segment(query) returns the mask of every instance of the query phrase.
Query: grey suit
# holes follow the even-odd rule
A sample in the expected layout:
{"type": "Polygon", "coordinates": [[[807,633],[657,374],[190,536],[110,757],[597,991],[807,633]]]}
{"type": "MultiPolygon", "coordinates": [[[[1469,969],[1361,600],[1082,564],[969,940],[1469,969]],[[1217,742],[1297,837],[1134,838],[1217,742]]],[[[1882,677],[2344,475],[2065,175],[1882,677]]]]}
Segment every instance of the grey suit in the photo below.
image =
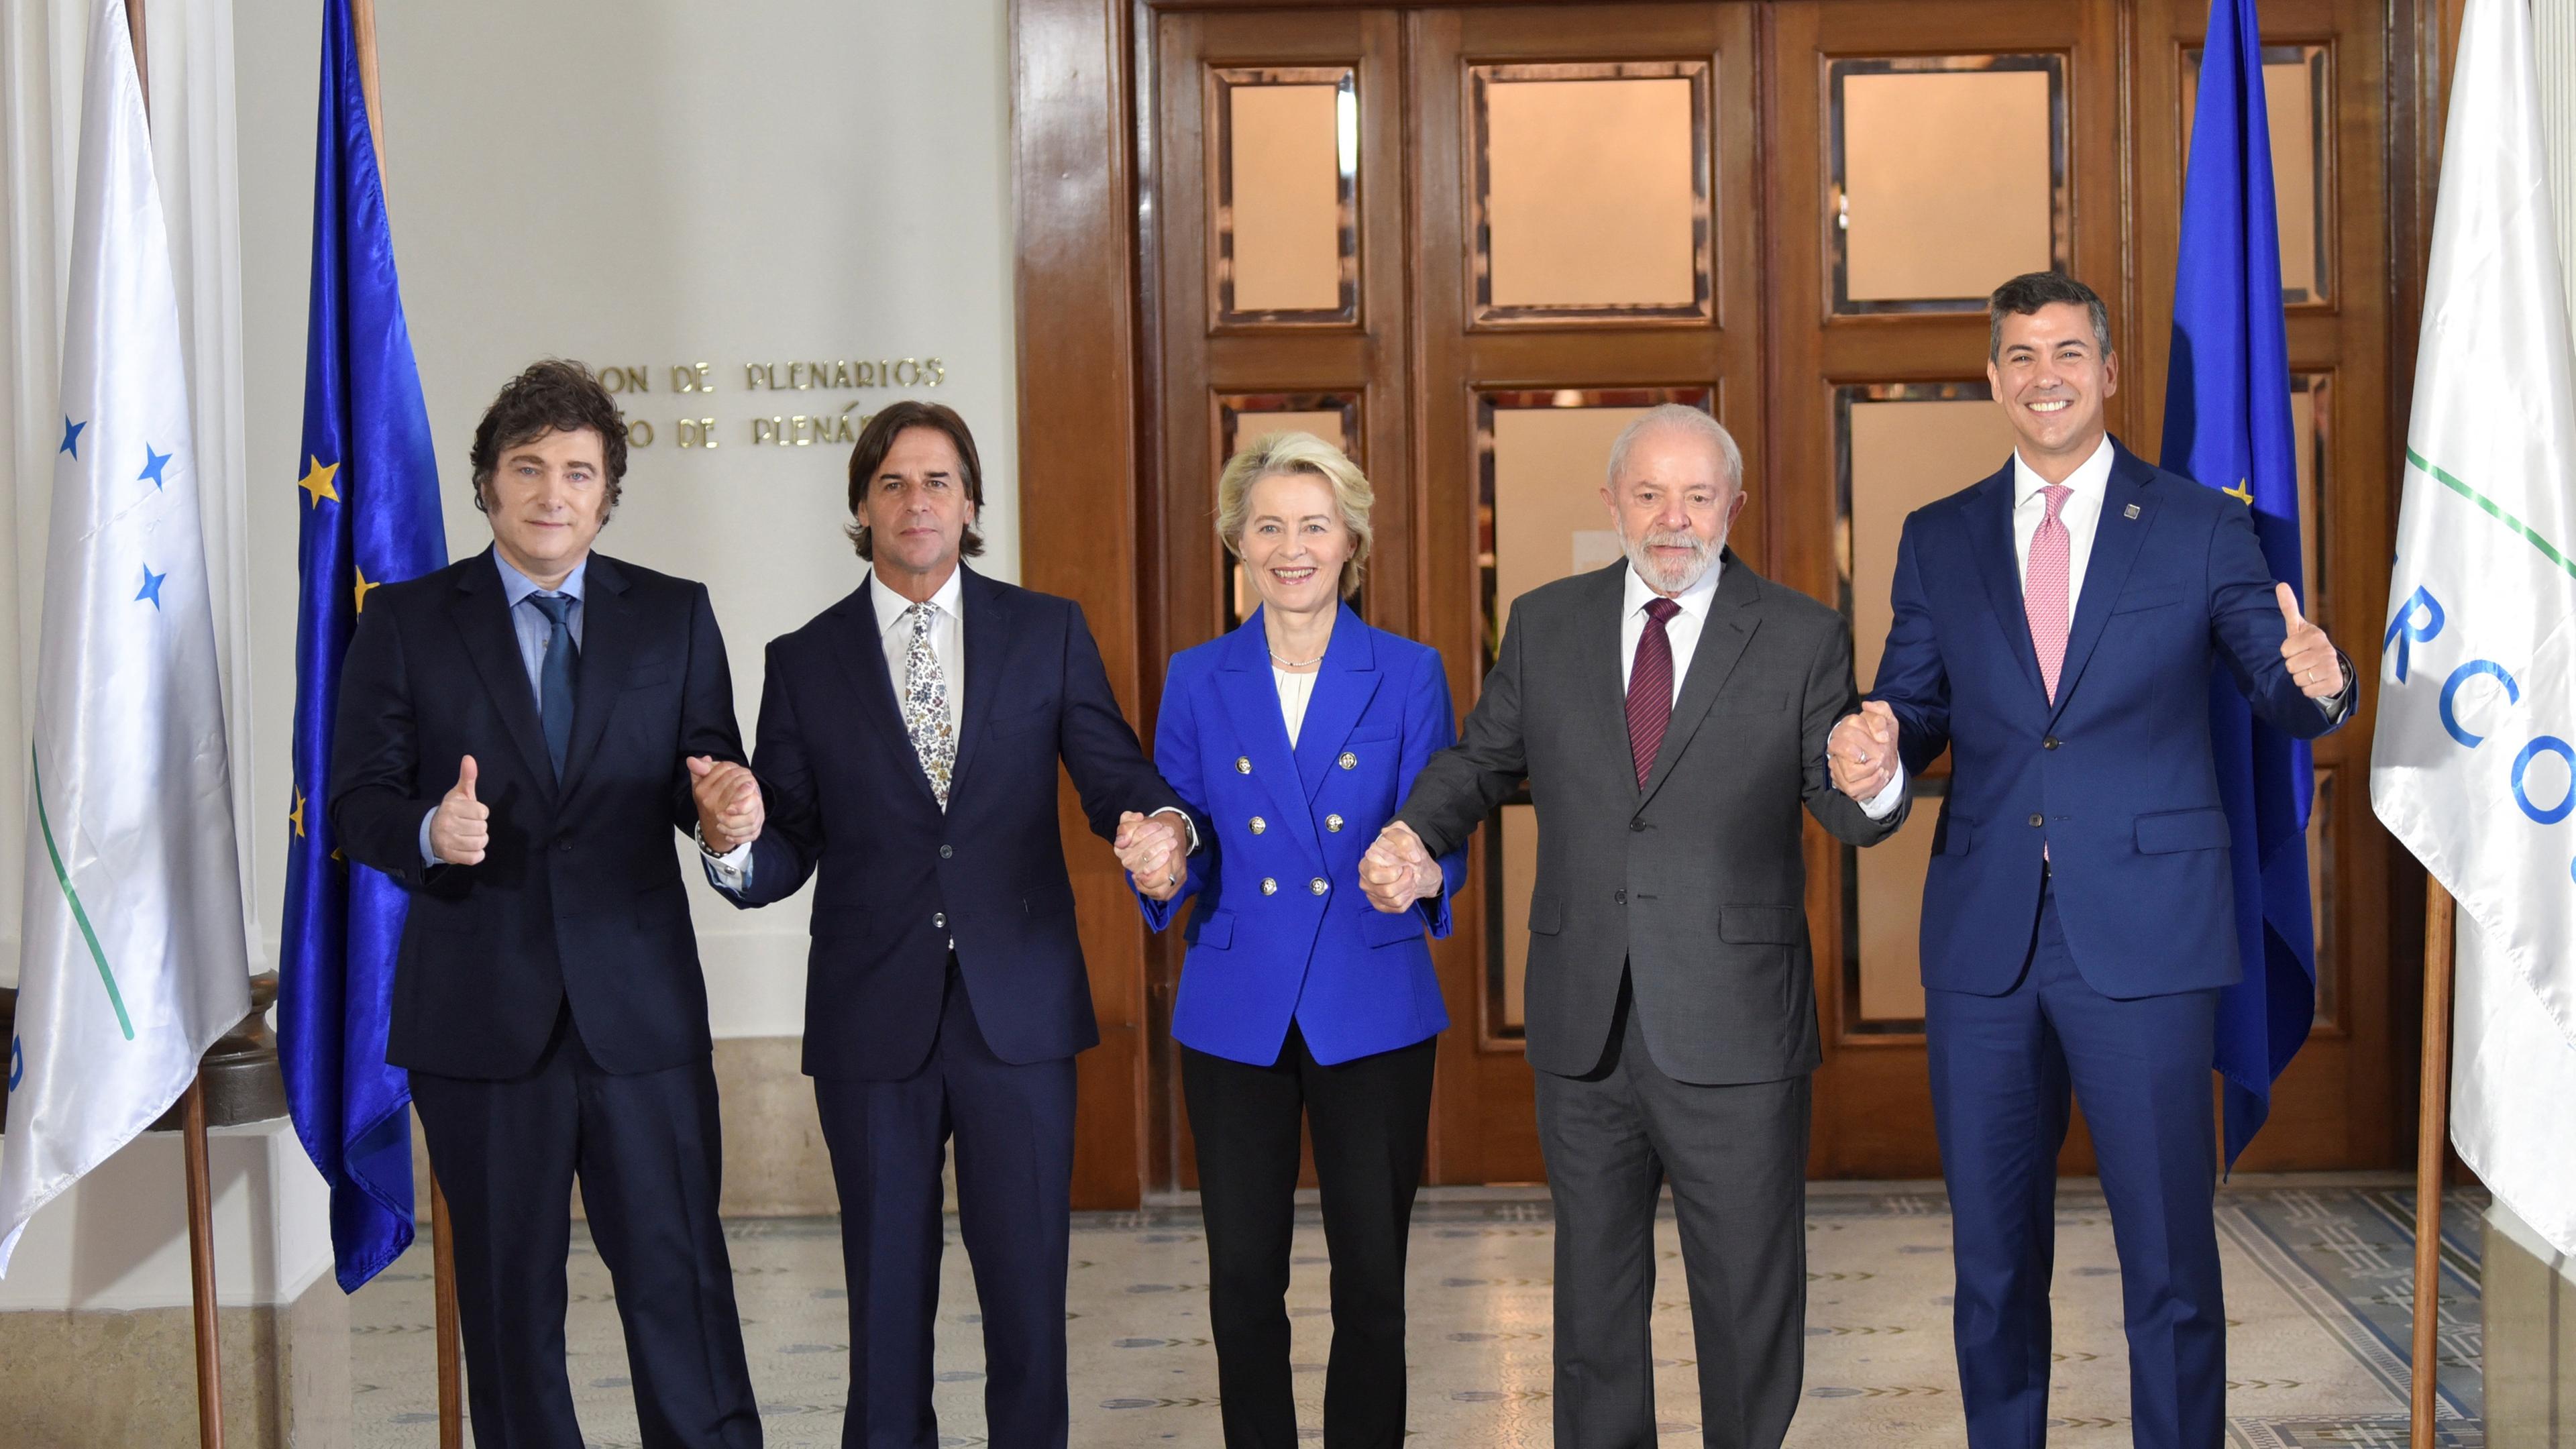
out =
{"type": "Polygon", "coordinates": [[[1556,1211],[1556,1443],[1563,1449],[1639,1449],[1657,1443],[1646,1320],[1653,1304],[1653,1219],[1662,1182],[1672,1181],[1696,1328],[1705,1445],[1777,1446],[1795,1410],[1803,1364],[1803,1185],[1808,1136],[1808,1076],[1819,1060],[1799,811],[1802,805],[1839,839],[1868,846],[1894,832],[1906,810],[1877,822],[1831,785],[1824,754],[1831,726],[1857,708],[1848,625],[1831,608],[1760,578],[1730,551],[1647,783],[1638,787],[1627,741],[1621,635],[1627,563],[1559,581],[1522,596],[1460,743],[1429,761],[1399,814],[1436,857],[1467,838],[1526,776],[1539,823],[1539,871],[1530,912],[1526,1040],[1556,1211]]]}

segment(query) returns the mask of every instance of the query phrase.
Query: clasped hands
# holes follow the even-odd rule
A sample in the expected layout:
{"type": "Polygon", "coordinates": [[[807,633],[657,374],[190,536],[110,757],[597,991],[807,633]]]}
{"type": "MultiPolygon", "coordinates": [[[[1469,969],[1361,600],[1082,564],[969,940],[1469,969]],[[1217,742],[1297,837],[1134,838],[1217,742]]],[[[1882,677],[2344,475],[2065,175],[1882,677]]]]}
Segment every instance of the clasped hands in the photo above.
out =
{"type": "Polygon", "coordinates": [[[721,856],[758,838],[765,822],[765,802],[757,779],[746,766],[698,755],[685,761],[692,777],[691,792],[699,814],[699,832],[703,849],[709,854],[721,856]]]}
{"type": "Polygon", "coordinates": [[[1827,753],[1832,780],[1836,788],[1856,801],[1866,804],[1884,791],[1898,770],[1898,725],[1890,706],[1874,700],[1864,702],[1859,713],[1844,717],[1830,732],[1827,753]]]}
{"type": "Polygon", "coordinates": [[[1406,912],[1419,900],[1438,896],[1445,884],[1441,867],[1409,825],[1401,821],[1389,822],[1362,857],[1359,871],[1363,889],[1374,909],[1391,914],[1406,912]]]}
{"type": "Polygon", "coordinates": [[[1168,814],[1147,815],[1131,811],[1122,813],[1112,846],[1121,865],[1130,875],[1140,895],[1159,902],[1172,900],[1186,879],[1187,834],[1180,820],[1168,814]]]}

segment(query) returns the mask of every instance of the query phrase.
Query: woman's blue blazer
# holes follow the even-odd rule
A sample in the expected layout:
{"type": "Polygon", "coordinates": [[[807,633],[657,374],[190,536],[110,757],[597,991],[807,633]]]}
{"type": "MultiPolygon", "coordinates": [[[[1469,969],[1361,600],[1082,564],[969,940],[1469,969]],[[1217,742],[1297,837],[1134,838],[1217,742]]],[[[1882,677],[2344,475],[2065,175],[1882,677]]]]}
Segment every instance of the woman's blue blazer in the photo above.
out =
{"type": "Polygon", "coordinates": [[[1234,632],[1178,654],[1170,662],[1156,733],[1156,763],[1161,775],[1214,830],[1190,863],[1182,893],[1166,904],[1140,898],[1149,924],[1159,932],[1194,897],[1173,1024],[1174,1038],[1198,1051],[1260,1066],[1277,1061],[1293,1019],[1317,1062],[1329,1065],[1419,1042],[1442,1031],[1448,1019],[1425,936],[1445,937],[1451,929],[1449,898],[1465,880],[1464,847],[1443,858],[1444,891],[1399,915],[1372,908],[1359,882],[1359,860],[1398,807],[1427,759],[1455,739],[1454,714],[1439,654],[1430,647],[1375,629],[1345,606],[1339,613],[1293,750],[1288,739],[1259,612],[1234,632]]]}

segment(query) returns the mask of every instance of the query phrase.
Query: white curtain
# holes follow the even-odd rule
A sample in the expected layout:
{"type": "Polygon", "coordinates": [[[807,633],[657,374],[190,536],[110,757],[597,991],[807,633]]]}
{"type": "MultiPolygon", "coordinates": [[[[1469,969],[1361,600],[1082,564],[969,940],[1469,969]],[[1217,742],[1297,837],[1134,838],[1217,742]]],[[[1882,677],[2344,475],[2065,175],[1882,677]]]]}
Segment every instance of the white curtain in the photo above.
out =
{"type": "MultiPolygon", "coordinates": [[[[16,982],[23,863],[26,759],[53,460],[62,430],[56,399],[61,342],[59,303],[68,268],[69,222],[78,146],[79,87],[93,0],[0,0],[0,282],[0,511],[11,537],[0,549],[0,769],[0,986],[16,982]]],[[[245,467],[233,8],[230,0],[145,0],[144,29],[156,169],[167,219],[188,364],[220,668],[224,682],[237,836],[247,886],[254,841],[284,810],[261,811],[250,793],[253,689],[245,599],[248,511],[245,467]]],[[[273,965],[267,903],[246,895],[254,970],[273,965]]]]}
{"type": "Polygon", "coordinates": [[[2532,0],[2535,52],[2543,130],[2548,150],[2548,176],[2568,295],[2576,299],[2576,0],[2532,0]]]}

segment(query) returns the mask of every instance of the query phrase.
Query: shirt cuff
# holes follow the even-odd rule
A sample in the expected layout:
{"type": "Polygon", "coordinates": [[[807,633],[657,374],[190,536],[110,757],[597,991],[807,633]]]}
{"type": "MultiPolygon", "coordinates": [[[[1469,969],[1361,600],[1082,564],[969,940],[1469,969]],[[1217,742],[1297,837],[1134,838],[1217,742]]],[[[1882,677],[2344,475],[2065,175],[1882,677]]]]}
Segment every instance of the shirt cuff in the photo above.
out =
{"type": "Polygon", "coordinates": [[[433,806],[422,818],[418,833],[418,847],[425,868],[435,867],[444,863],[435,854],[431,844],[431,828],[437,812],[437,807],[433,806]]]}
{"type": "Polygon", "coordinates": [[[1185,854],[1194,855],[1200,851],[1200,839],[1193,820],[1186,811],[1171,807],[1167,807],[1153,812],[1154,816],[1170,815],[1178,817],[1181,821],[1187,834],[1188,845],[1185,854]]]}
{"type": "Polygon", "coordinates": [[[705,843],[701,827],[692,827],[692,837],[698,845],[710,883],[720,889],[738,893],[747,887],[751,871],[753,843],[746,841],[721,854],[709,850],[705,843]]]}
{"type": "Polygon", "coordinates": [[[2357,677],[2346,657],[2338,652],[2338,663],[2343,675],[2344,687],[2336,695],[2314,701],[2330,721],[2340,724],[2347,716],[2357,700],[2357,677]]]}
{"type": "Polygon", "coordinates": [[[1899,761],[1889,781],[1876,796],[1862,805],[1865,815],[1874,820],[1884,820],[1896,810],[1903,799],[1908,779],[1904,766],[1899,761]]]}

